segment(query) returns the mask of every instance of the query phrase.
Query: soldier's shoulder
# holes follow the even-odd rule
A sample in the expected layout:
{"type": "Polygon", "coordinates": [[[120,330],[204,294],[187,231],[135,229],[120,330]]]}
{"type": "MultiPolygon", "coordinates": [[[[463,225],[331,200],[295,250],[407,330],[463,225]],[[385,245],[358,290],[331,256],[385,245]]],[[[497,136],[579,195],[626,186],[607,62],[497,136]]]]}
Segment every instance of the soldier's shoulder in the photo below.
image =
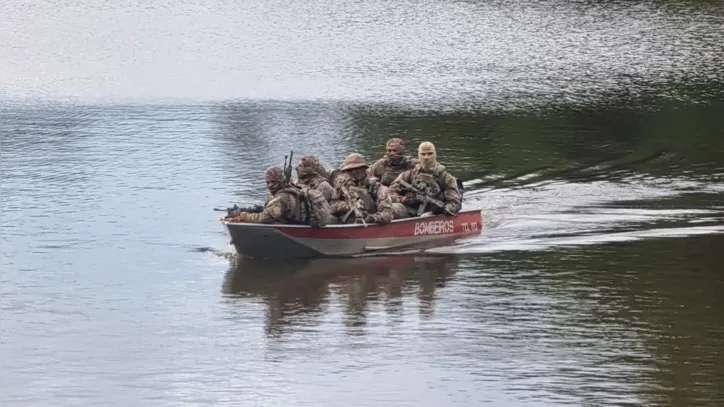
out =
{"type": "Polygon", "coordinates": [[[275,196],[279,198],[279,202],[287,202],[291,199],[298,199],[302,193],[303,194],[305,190],[309,189],[306,185],[301,187],[293,187],[285,188],[277,193],[275,196]]]}
{"type": "Polygon", "coordinates": [[[277,194],[270,196],[266,203],[266,206],[269,207],[276,205],[280,205],[283,199],[284,194],[277,193],[277,194]]]}
{"type": "Polygon", "coordinates": [[[387,157],[382,157],[378,159],[371,165],[375,166],[380,165],[386,165],[388,161],[387,157]]]}
{"type": "Polygon", "coordinates": [[[383,186],[383,185],[380,180],[377,177],[372,176],[368,177],[367,182],[369,186],[370,189],[378,190],[379,188],[383,186]]]}
{"type": "Polygon", "coordinates": [[[373,163],[371,164],[369,168],[369,172],[370,174],[375,173],[382,173],[387,166],[388,165],[388,161],[386,157],[384,157],[377,160],[373,163]]]}
{"type": "Polygon", "coordinates": [[[317,188],[333,188],[332,183],[326,180],[323,180],[318,186],[317,188]]]}
{"type": "Polygon", "coordinates": [[[416,169],[417,169],[417,166],[410,168],[405,170],[401,172],[398,176],[399,179],[407,179],[411,177],[416,169]]]}
{"type": "Polygon", "coordinates": [[[448,184],[449,185],[457,185],[457,177],[456,177],[449,171],[443,166],[439,166],[441,167],[437,170],[438,177],[440,177],[444,183],[448,184]]]}

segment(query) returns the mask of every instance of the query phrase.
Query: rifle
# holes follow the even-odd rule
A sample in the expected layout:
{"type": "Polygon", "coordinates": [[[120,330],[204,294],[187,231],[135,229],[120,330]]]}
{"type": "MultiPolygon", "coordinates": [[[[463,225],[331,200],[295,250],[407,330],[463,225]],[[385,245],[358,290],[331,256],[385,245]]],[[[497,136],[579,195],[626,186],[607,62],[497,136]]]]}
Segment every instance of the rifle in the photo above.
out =
{"type": "Polygon", "coordinates": [[[415,199],[421,202],[417,212],[417,216],[421,216],[425,211],[428,204],[430,204],[443,210],[447,213],[450,214],[445,208],[445,203],[441,201],[434,198],[430,197],[426,194],[413,186],[404,180],[400,180],[400,184],[404,190],[414,193],[415,199]]]}
{"type": "Polygon", "coordinates": [[[368,226],[364,220],[365,216],[359,206],[360,199],[355,199],[345,185],[339,185],[343,197],[351,209],[342,217],[342,222],[345,223],[353,211],[357,218],[361,220],[365,227],[368,226]]]}
{"type": "Polygon", "coordinates": [[[291,183],[293,159],[293,150],[291,150],[288,161],[288,165],[287,162],[287,155],[285,155],[285,158],[283,171],[285,178],[288,183],[291,183]]]}
{"type": "Polygon", "coordinates": [[[216,207],[212,209],[215,211],[226,211],[228,217],[232,216],[232,213],[236,211],[240,212],[255,213],[260,213],[264,211],[264,206],[260,205],[253,205],[246,207],[238,207],[235,203],[234,206],[230,208],[226,208],[216,207]]]}

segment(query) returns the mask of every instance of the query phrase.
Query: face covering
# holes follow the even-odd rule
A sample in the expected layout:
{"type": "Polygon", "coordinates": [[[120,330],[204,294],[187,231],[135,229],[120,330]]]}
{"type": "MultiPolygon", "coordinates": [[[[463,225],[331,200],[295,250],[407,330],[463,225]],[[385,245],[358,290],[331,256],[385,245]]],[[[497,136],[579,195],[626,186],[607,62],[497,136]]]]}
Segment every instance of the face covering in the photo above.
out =
{"type": "Polygon", "coordinates": [[[273,194],[282,189],[285,185],[286,181],[282,169],[278,167],[274,167],[267,170],[265,176],[265,180],[269,191],[273,194]]]}
{"type": "Polygon", "coordinates": [[[437,163],[436,157],[436,153],[435,148],[433,144],[429,142],[422,142],[418,150],[418,157],[420,161],[422,167],[427,171],[432,171],[435,167],[437,163]]]}

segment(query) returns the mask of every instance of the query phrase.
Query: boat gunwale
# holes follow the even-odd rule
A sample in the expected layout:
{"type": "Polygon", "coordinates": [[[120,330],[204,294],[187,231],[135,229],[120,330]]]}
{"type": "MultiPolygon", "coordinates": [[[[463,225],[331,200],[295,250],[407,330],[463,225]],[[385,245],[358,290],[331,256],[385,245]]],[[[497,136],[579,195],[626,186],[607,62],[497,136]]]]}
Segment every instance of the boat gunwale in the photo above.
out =
{"type": "MultiPolygon", "coordinates": [[[[289,224],[272,223],[270,224],[257,223],[241,222],[236,222],[221,220],[220,222],[228,226],[238,226],[261,227],[265,227],[278,229],[283,228],[304,228],[315,229],[338,228],[364,228],[374,226],[382,227],[387,225],[380,225],[372,223],[367,225],[354,223],[355,224],[331,224],[323,227],[315,228],[309,225],[289,224]]],[[[424,217],[418,216],[408,218],[404,218],[392,220],[389,224],[402,223],[413,221],[418,221],[422,219],[430,219],[439,218],[444,216],[448,217],[451,215],[447,215],[439,214],[441,215],[422,216],[424,217]]],[[[480,213],[482,212],[482,208],[475,209],[461,210],[458,214],[452,217],[458,216],[461,214],[480,213]]]]}

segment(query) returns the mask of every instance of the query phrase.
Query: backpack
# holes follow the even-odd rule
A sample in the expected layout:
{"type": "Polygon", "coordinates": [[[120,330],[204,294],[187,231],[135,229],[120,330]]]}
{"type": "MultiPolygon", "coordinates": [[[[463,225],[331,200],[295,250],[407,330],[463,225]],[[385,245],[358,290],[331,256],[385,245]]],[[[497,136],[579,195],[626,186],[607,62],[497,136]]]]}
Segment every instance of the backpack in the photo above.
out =
{"type": "Polygon", "coordinates": [[[299,190],[301,201],[306,207],[307,221],[311,227],[323,227],[331,223],[332,223],[331,207],[322,193],[318,190],[304,187],[299,190]]]}

